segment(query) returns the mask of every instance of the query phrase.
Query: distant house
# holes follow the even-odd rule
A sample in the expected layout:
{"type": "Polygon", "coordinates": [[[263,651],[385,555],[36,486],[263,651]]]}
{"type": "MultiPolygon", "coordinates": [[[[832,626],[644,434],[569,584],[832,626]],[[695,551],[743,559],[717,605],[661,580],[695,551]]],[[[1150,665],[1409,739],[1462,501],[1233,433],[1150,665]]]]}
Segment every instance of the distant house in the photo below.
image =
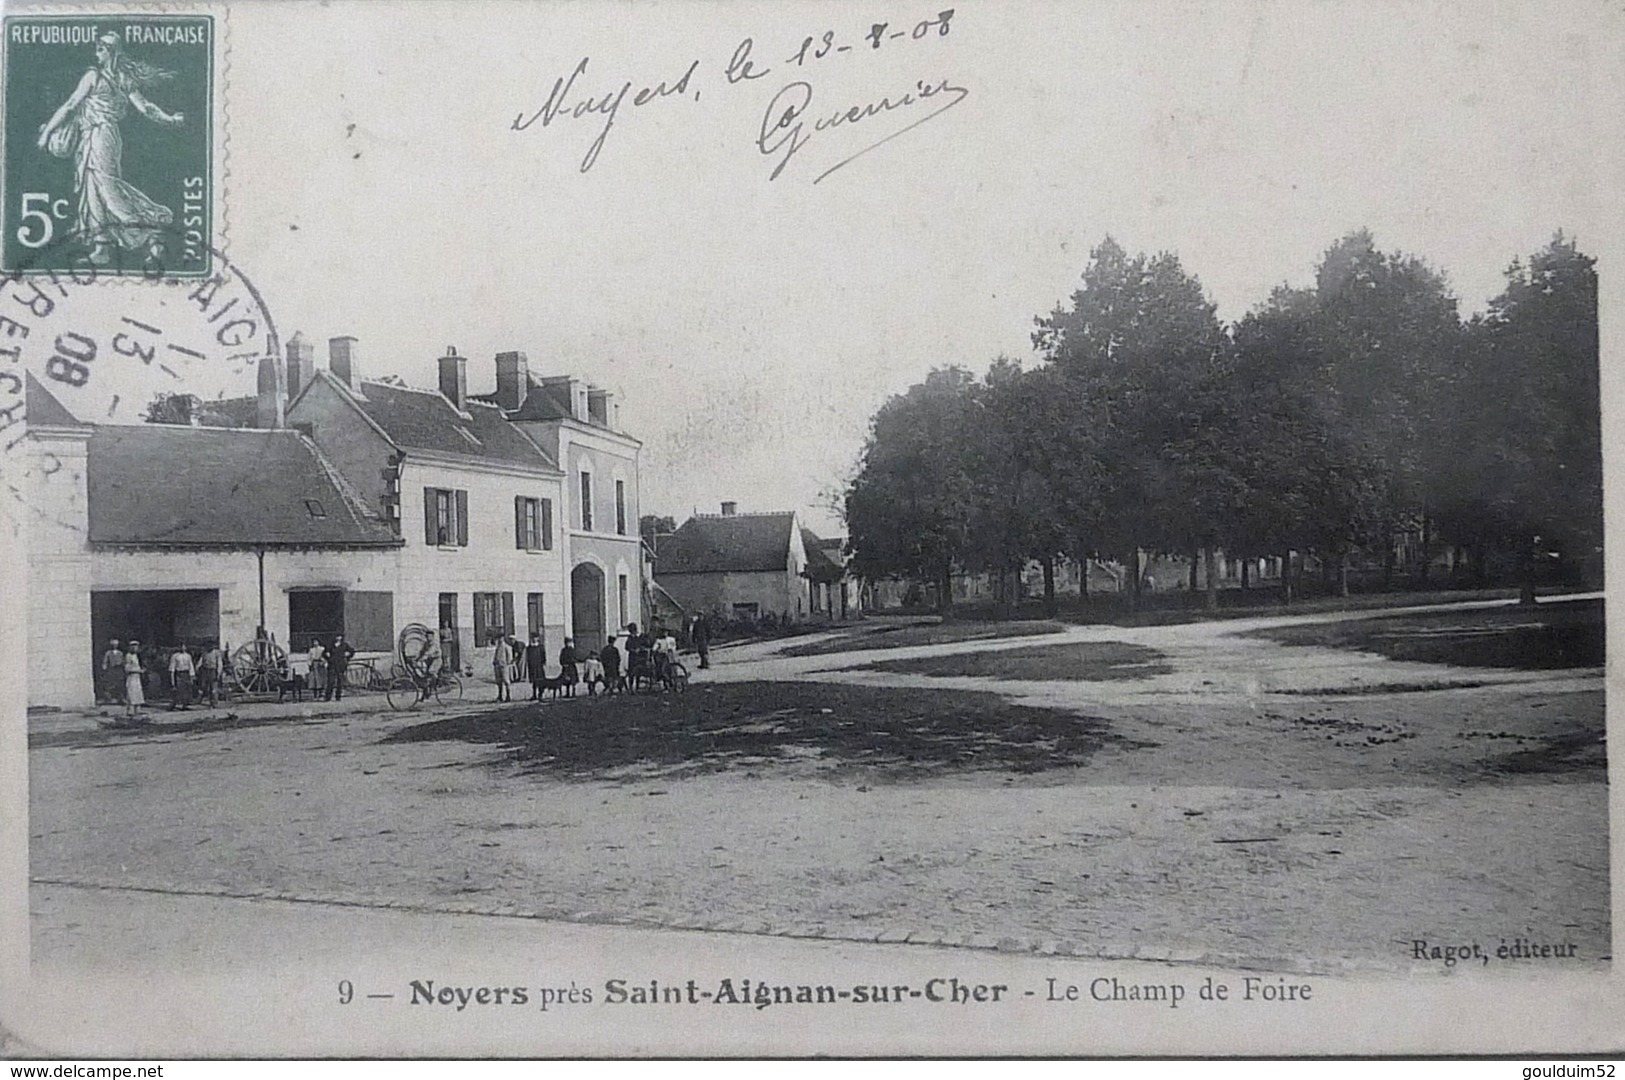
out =
{"type": "Polygon", "coordinates": [[[809,583],[810,609],[814,613],[833,620],[846,620],[856,609],[855,594],[851,591],[857,585],[847,577],[842,549],[844,542],[841,538],[822,539],[803,526],[800,531],[807,558],[805,573],[809,583]]]}
{"type": "Polygon", "coordinates": [[[841,565],[827,554],[822,540],[801,525],[796,512],[737,513],[736,503],[724,502],[719,515],[695,515],[669,536],[660,536],[655,558],[656,581],[678,606],[692,614],[704,612],[723,619],[753,621],[770,615],[783,621],[801,621],[811,617],[842,618],[839,585],[845,573],[841,565]]]}

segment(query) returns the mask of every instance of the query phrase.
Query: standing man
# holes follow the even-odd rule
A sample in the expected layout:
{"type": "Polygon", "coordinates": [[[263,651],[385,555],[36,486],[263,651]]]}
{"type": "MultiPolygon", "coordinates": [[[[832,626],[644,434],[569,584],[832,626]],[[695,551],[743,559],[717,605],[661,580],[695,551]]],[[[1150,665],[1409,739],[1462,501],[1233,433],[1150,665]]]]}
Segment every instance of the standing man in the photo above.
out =
{"type": "Polygon", "coordinates": [[[709,669],[709,653],[711,634],[711,630],[707,613],[701,612],[695,617],[691,632],[691,637],[699,657],[699,669],[709,669]]]}
{"type": "Polygon", "coordinates": [[[545,670],[546,666],[545,649],[539,632],[533,631],[525,651],[526,668],[533,689],[531,701],[541,701],[546,678],[545,670]]]}
{"type": "Polygon", "coordinates": [[[200,700],[206,697],[209,705],[214,708],[218,703],[218,691],[223,665],[223,653],[218,643],[212,643],[202,656],[198,668],[198,696],[200,700]]]}
{"type": "Polygon", "coordinates": [[[100,675],[97,697],[99,701],[109,704],[117,704],[121,702],[124,679],[124,655],[118,639],[111,639],[107,650],[101,658],[100,675]]]}
{"type": "Polygon", "coordinates": [[[567,637],[559,655],[559,661],[561,668],[560,680],[566,695],[570,697],[575,697],[575,687],[579,679],[577,655],[573,639],[567,637]]]}
{"type": "Polygon", "coordinates": [[[511,701],[510,684],[511,667],[514,661],[514,651],[505,632],[498,637],[493,657],[493,666],[496,685],[498,702],[511,701]]]}
{"type": "Polygon", "coordinates": [[[193,678],[195,673],[195,664],[185,644],[183,642],[178,649],[171,655],[168,668],[171,681],[171,710],[189,708],[191,702],[193,678]]]}
{"type": "Polygon", "coordinates": [[[353,658],[356,650],[346,641],[343,634],[335,635],[333,643],[327,654],[327,678],[328,684],[325,700],[341,700],[347,667],[353,658]]]}

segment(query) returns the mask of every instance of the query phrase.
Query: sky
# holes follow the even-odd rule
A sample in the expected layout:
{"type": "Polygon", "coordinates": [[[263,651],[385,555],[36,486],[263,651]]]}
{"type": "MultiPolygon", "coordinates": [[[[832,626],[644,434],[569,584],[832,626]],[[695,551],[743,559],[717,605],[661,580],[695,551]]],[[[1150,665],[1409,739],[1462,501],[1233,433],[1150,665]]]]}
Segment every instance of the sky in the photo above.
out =
{"type": "Polygon", "coordinates": [[[450,344],[469,357],[471,390],[492,388],[496,352],[521,348],[539,373],[574,373],[617,392],[626,429],[643,441],[642,510],[683,518],[731,499],[744,511],[799,510],[823,533],[841,532],[824,498],[852,474],[874,409],[940,364],[983,368],[999,354],[1030,360],[1032,321],[1071,293],[1093,246],[1109,233],[1131,251],[1173,250],[1206,287],[1222,318],[1235,320],[1282,282],[1307,284],[1320,253],[1350,229],[1370,227],[1380,247],[1419,254],[1446,273],[1466,312],[1483,308],[1512,257],[1540,249],[1560,227],[1587,243],[1615,223],[1598,147],[1614,109],[1619,16],[1608,5],[1516,3],[968,3],[961,0],[876,0],[863,4],[555,3],[376,4],[236,5],[228,19],[226,250],[258,287],[283,335],[357,336],[366,372],[434,386],[434,360],[450,344]],[[603,113],[571,114],[632,82],[589,169],[581,166],[603,126],[603,113]],[[585,59],[558,115],[515,131],[585,59]],[[896,107],[852,120],[845,110],[884,98],[896,107]],[[768,144],[805,137],[791,156],[759,148],[765,123],[768,144]],[[728,63],[747,37],[752,79],[728,63]],[[663,81],[672,92],[637,107],[634,95],[663,81]],[[786,104],[806,101],[806,112],[779,126],[786,104]],[[864,36],[884,21],[878,49],[864,36]]]}

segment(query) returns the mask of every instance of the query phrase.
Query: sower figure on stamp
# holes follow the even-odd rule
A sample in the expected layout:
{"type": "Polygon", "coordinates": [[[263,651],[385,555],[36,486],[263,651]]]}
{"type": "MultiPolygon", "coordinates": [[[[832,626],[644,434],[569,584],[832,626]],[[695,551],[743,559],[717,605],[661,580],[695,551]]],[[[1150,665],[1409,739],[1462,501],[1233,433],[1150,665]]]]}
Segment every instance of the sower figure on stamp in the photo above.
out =
{"type": "Polygon", "coordinates": [[[327,678],[328,684],[324,700],[341,700],[347,667],[357,651],[340,635],[335,636],[332,646],[327,653],[327,678]]]}
{"type": "Polygon", "coordinates": [[[173,77],[173,73],[125,55],[120,37],[111,33],[100,35],[95,48],[96,64],[85,73],[74,91],[39,130],[38,145],[57,157],[75,156],[77,211],[75,230],[81,240],[91,245],[90,260],[95,266],[111,263],[113,247],[142,252],[155,261],[162,256],[162,230],[174,223],[173,211],[150,198],[122,178],[123,137],[119,126],[131,106],[160,126],[180,126],[184,120],[183,113],[166,113],[143,96],[144,88],[173,77]]]}

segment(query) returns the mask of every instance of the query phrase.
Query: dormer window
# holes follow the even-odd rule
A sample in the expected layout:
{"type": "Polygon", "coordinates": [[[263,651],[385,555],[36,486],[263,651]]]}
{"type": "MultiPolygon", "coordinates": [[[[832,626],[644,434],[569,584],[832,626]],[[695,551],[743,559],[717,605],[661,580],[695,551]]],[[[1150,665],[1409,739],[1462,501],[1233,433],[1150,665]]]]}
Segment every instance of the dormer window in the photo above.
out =
{"type": "Polygon", "coordinates": [[[306,499],[304,502],[310,517],[314,519],[323,519],[327,517],[327,513],[323,505],[319,500],[313,499],[306,499]]]}

